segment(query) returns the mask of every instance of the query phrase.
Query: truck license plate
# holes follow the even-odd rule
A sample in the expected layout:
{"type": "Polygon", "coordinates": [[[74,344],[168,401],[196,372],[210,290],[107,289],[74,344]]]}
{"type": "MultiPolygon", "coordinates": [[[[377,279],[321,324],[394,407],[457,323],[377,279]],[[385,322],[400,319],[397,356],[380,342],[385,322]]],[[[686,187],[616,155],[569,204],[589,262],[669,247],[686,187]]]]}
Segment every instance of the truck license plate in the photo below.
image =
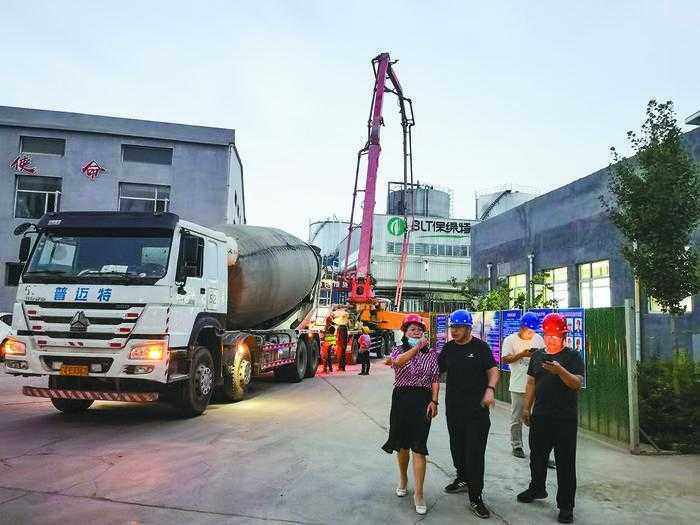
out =
{"type": "Polygon", "coordinates": [[[60,371],[60,375],[71,376],[88,376],[89,367],[85,365],[62,365],[60,371]]]}

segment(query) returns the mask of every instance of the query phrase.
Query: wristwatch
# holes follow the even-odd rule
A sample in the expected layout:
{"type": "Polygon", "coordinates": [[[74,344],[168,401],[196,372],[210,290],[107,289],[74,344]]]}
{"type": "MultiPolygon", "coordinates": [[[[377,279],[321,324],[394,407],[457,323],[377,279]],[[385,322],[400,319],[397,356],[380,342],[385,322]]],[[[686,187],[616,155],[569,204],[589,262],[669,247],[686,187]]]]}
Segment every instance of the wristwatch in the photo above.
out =
{"type": "Polygon", "coordinates": [[[439,405],[439,402],[435,400],[431,400],[431,402],[435,404],[436,406],[439,405]]]}
{"type": "Polygon", "coordinates": [[[489,389],[493,390],[494,394],[496,391],[496,390],[494,386],[489,385],[488,384],[486,388],[489,389]]]}

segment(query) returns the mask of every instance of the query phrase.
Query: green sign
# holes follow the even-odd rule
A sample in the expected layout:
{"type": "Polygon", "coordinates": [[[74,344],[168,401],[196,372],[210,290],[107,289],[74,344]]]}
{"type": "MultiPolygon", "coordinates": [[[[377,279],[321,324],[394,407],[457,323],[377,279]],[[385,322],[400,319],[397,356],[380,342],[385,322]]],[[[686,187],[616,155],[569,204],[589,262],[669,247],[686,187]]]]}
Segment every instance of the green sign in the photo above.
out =
{"type": "Polygon", "coordinates": [[[407,232],[408,228],[407,222],[404,218],[400,217],[392,217],[387,223],[387,229],[389,233],[395,236],[403,236],[407,232]]]}

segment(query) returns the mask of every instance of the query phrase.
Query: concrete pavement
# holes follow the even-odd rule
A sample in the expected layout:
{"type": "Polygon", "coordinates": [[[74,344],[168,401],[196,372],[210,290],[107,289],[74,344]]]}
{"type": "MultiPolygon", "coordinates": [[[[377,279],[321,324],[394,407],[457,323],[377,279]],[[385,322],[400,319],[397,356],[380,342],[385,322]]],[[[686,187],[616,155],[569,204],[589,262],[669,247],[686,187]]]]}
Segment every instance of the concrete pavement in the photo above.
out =
{"type": "MultiPolygon", "coordinates": [[[[406,524],[419,522],[443,524],[480,522],[465,508],[465,495],[445,495],[441,488],[454,477],[443,413],[434,421],[428,445],[430,452],[426,489],[429,512],[424,518],[415,514],[410,496],[400,499],[392,494],[397,478],[394,458],[379,450],[386,437],[392,372],[374,360],[370,377],[358,376],[355,368],[295,384],[280,384],[270,380],[256,381],[247,400],[229,405],[213,405],[202,418],[179,420],[166,406],[96,403],[86,414],[68,417],[55,411],[48,400],[25,398],[20,393],[21,384],[43,385],[45,381],[0,376],[0,523],[42,524],[197,523],[377,523],[406,524]]],[[[699,456],[640,457],[582,436],[579,440],[576,523],[695,523],[700,509],[699,456]]],[[[487,455],[485,500],[493,512],[493,523],[556,523],[555,473],[550,470],[549,499],[528,505],[516,503],[515,496],[529,481],[528,462],[511,457],[507,427],[508,411],[498,406],[493,412],[487,455]]]]}

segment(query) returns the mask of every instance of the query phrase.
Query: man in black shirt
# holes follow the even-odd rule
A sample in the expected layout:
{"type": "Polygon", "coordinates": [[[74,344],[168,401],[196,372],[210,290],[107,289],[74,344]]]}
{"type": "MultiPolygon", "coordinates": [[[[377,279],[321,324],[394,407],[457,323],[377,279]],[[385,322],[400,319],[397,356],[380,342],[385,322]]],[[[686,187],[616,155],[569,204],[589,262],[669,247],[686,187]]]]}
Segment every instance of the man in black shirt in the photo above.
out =
{"type": "Polygon", "coordinates": [[[529,442],[531,453],[530,459],[531,481],[528,489],[517,495],[518,501],[527,503],[548,497],[545,488],[547,469],[547,459],[553,447],[557,468],[557,505],[559,509],[558,521],[562,523],[572,523],[576,485],[575,462],[578,416],[577,412],[578,392],[582,384],[584,372],[584,363],[579,353],[565,346],[567,328],[566,319],[560,314],[552,313],[544,317],[543,326],[545,349],[534,353],[530,360],[523,412],[523,421],[530,426],[529,442]]]}
{"type": "Polygon", "coordinates": [[[468,491],[471,511],[480,518],[488,518],[491,514],[483,503],[482,494],[484,479],[484,457],[490,425],[489,408],[495,404],[495,388],[499,379],[499,371],[489,346],[483,341],[471,335],[472,317],[467,310],[457,310],[450,315],[450,329],[453,340],[445,344],[438,358],[440,372],[447,372],[445,398],[447,422],[450,439],[450,447],[457,476],[454,482],[445,487],[446,492],[455,493],[468,491]]]}

